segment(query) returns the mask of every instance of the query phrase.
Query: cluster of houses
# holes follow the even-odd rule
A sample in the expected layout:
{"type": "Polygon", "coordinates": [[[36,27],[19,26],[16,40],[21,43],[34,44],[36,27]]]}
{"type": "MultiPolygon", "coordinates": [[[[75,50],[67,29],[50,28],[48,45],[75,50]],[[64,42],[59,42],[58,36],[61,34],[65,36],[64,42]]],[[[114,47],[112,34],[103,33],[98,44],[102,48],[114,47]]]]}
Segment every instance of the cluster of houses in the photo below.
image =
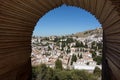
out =
{"type": "MultiPolygon", "coordinates": [[[[95,70],[93,69],[97,66],[100,68],[101,68],[101,65],[97,65],[96,60],[95,62],[93,59],[92,54],[90,51],[93,50],[94,52],[94,49],[91,49],[92,43],[92,42],[101,43],[102,41],[102,37],[95,38],[94,36],[96,35],[94,35],[87,37],[83,38],[71,37],[74,41],[69,43],[65,43],[67,44],[63,47],[62,46],[63,43],[61,42],[66,42],[68,38],[69,37],[65,37],[63,40],[61,37],[54,36],[48,37],[36,37],[32,38],[32,51],[31,55],[32,65],[35,66],[43,63],[52,68],[56,67],[55,66],[55,61],[58,59],[62,61],[62,65],[64,69],[80,69],[91,70],[95,70]],[[87,44],[88,46],[87,48],[85,47],[73,47],[76,45],[76,41],[81,42],[85,45],[87,40],[87,44]],[[77,61],[72,64],[71,63],[72,56],[73,54],[76,55],[77,59],[77,61]],[[54,41],[56,38],[60,40],[58,41],[54,41]]],[[[96,51],[97,55],[101,55],[102,53],[98,51],[96,51]]]]}

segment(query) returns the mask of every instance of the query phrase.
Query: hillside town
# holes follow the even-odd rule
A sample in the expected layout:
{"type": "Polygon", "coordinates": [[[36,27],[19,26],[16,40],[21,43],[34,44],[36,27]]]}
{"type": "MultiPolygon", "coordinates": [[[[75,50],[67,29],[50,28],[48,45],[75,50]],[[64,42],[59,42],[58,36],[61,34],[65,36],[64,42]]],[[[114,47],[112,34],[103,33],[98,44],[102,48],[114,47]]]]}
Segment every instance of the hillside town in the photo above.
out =
{"type": "Polygon", "coordinates": [[[33,67],[34,66],[44,63],[45,64],[49,67],[54,68],[55,66],[55,61],[58,59],[62,61],[62,65],[64,69],[75,69],[84,70],[93,71],[97,65],[101,70],[102,49],[102,44],[103,46],[102,39],[102,35],[101,28],[81,33],[88,36],[79,36],[74,34],[70,35],[60,36],[55,36],[43,37],[33,36],[32,39],[32,51],[31,58],[33,67]],[[86,35],[89,34],[91,35],[86,35]]]}

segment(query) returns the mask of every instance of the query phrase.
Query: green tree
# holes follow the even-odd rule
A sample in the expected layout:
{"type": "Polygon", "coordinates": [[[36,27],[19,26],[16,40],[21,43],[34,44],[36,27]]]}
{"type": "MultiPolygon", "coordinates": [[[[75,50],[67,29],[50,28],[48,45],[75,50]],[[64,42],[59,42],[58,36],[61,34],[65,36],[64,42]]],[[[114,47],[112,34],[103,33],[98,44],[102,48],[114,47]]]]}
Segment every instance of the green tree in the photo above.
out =
{"type": "Polygon", "coordinates": [[[81,45],[77,40],[76,43],[75,47],[81,47],[81,45]]]}
{"type": "Polygon", "coordinates": [[[70,49],[67,49],[66,53],[68,53],[66,54],[70,53],[70,49]]]}
{"type": "Polygon", "coordinates": [[[84,47],[84,45],[82,41],[81,43],[81,47],[84,47]]]}
{"type": "Polygon", "coordinates": [[[52,80],[54,73],[53,69],[48,67],[47,70],[44,80],[52,80]]]}
{"type": "Polygon", "coordinates": [[[63,52],[65,45],[66,47],[66,44],[63,40],[62,42],[62,46],[61,44],[62,50],[63,52]]]}
{"type": "Polygon", "coordinates": [[[54,42],[59,42],[60,40],[60,39],[56,37],[54,40],[54,42]]]}
{"type": "Polygon", "coordinates": [[[66,43],[70,43],[74,42],[73,38],[67,38],[67,39],[66,43]]]}
{"type": "Polygon", "coordinates": [[[42,65],[34,66],[32,69],[32,79],[35,80],[41,80],[45,79],[47,71],[47,66],[44,64],[40,64],[42,65]]]}
{"type": "Polygon", "coordinates": [[[32,67],[32,80],[35,80],[37,76],[38,73],[36,71],[36,67],[32,67]]]}
{"type": "Polygon", "coordinates": [[[63,69],[62,65],[62,61],[58,59],[55,61],[55,68],[58,69],[62,70],[63,69]]]}
{"type": "Polygon", "coordinates": [[[97,43],[94,41],[93,40],[92,45],[95,45],[97,43]]]}
{"type": "Polygon", "coordinates": [[[70,51],[70,46],[66,45],[67,49],[66,52],[67,54],[70,53],[71,49],[70,51]]]}
{"type": "Polygon", "coordinates": [[[96,75],[91,74],[93,73],[88,73],[87,71],[79,70],[67,70],[53,69],[48,67],[47,68],[45,64],[41,64],[41,65],[34,67],[33,66],[33,71],[36,73],[34,74],[38,76],[36,77],[34,77],[33,80],[97,80],[98,77],[97,78],[95,77],[100,75],[98,75],[99,70],[97,69],[94,70],[94,74],[96,75]]]}
{"type": "Polygon", "coordinates": [[[97,62],[97,66],[98,65],[102,64],[102,56],[97,56],[92,59],[97,62]]]}
{"type": "Polygon", "coordinates": [[[42,40],[47,40],[48,42],[49,38],[48,37],[43,37],[45,38],[42,40]]]}
{"type": "Polygon", "coordinates": [[[83,58],[81,53],[79,57],[80,59],[83,58]]]}
{"type": "Polygon", "coordinates": [[[95,50],[92,54],[92,58],[95,58],[96,57],[96,53],[95,50]]]}
{"type": "Polygon", "coordinates": [[[89,62],[85,63],[88,65],[89,65],[89,62]]]}
{"type": "Polygon", "coordinates": [[[39,74],[38,72],[37,79],[35,80],[44,80],[46,76],[47,70],[47,66],[45,64],[41,64],[38,68],[39,74]]]}
{"type": "Polygon", "coordinates": [[[48,46],[48,51],[52,50],[50,46],[48,46]]]}
{"type": "Polygon", "coordinates": [[[53,80],[61,80],[57,77],[59,76],[55,76],[54,75],[53,80]]]}
{"type": "Polygon", "coordinates": [[[103,44],[101,43],[97,43],[98,49],[102,49],[103,48],[103,44]]]}
{"type": "Polygon", "coordinates": [[[101,75],[101,69],[99,67],[95,67],[94,71],[93,72],[95,76],[100,77],[101,75]]]}
{"type": "Polygon", "coordinates": [[[88,46],[86,42],[84,47],[87,48],[88,48],[88,46]]]}
{"type": "Polygon", "coordinates": [[[95,58],[97,56],[95,51],[92,51],[92,58],[95,58]]]}
{"type": "Polygon", "coordinates": [[[72,79],[75,80],[97,80],[95,76],[93,74],[86,72],[88,71],[80,70],[72,70],[72,79]]]}
{"type": "Polygon", "coordinates": [[[72,63],[77,61],[77,56],[73,54],[72,57],[71,61],[71,65],[74,64],[72,63]]]}
{"type": "Polygon", "coordinates": [[[98,44],[94,41],[93,43],[92,41],[92,49],[97,50],[97,45],[95,44],[98,44]]]}

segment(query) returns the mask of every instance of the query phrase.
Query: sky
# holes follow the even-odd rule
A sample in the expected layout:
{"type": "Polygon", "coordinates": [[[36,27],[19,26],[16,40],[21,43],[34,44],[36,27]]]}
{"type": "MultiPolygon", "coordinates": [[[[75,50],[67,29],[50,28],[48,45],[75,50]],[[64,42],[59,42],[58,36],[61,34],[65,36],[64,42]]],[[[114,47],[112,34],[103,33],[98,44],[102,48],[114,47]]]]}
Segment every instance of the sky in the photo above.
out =
{"type": "Polygon", "coordinates": [[[82,32],[88,30],[95,29],[99,27],[101,27],[101,25],[97,19],[91,14],[85,10],[80,8],[69,6],[63,5],[60,7],[56,8],[53,10],[52,10],[47,13],[40,19],[39,20],[36,24],[35,29],[34,27],[33,35],[38,36],[50,36],[55,35],[59,36],[64,35],[73,34],[78,32],[82,32]]]}

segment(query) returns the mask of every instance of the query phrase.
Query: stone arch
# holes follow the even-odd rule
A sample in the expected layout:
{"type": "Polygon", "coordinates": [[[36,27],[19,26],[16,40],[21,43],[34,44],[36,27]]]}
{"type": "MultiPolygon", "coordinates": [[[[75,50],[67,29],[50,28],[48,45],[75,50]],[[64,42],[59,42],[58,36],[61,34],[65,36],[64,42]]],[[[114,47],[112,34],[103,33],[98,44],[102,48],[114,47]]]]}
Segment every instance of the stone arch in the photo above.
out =
{"type": "Polygon", "coordinates": [[[0,80],[30,80],[31,72],[31,63],[30,59],[31,47],[31,40],[32,32],[36,23],[38,20],[40,18],[48,12],[48,11],[60,6],[64,4],[72,6],[80,7],[92,13],[99,21],[102,24],[104,32],[104,38],[103,43],[104,41],[103,56],[103,80],[119,80],[120,76],[119,72],[120,70],[120,22],[120,1],[118,0],[1,0],[0,3],[0,80]]]}

